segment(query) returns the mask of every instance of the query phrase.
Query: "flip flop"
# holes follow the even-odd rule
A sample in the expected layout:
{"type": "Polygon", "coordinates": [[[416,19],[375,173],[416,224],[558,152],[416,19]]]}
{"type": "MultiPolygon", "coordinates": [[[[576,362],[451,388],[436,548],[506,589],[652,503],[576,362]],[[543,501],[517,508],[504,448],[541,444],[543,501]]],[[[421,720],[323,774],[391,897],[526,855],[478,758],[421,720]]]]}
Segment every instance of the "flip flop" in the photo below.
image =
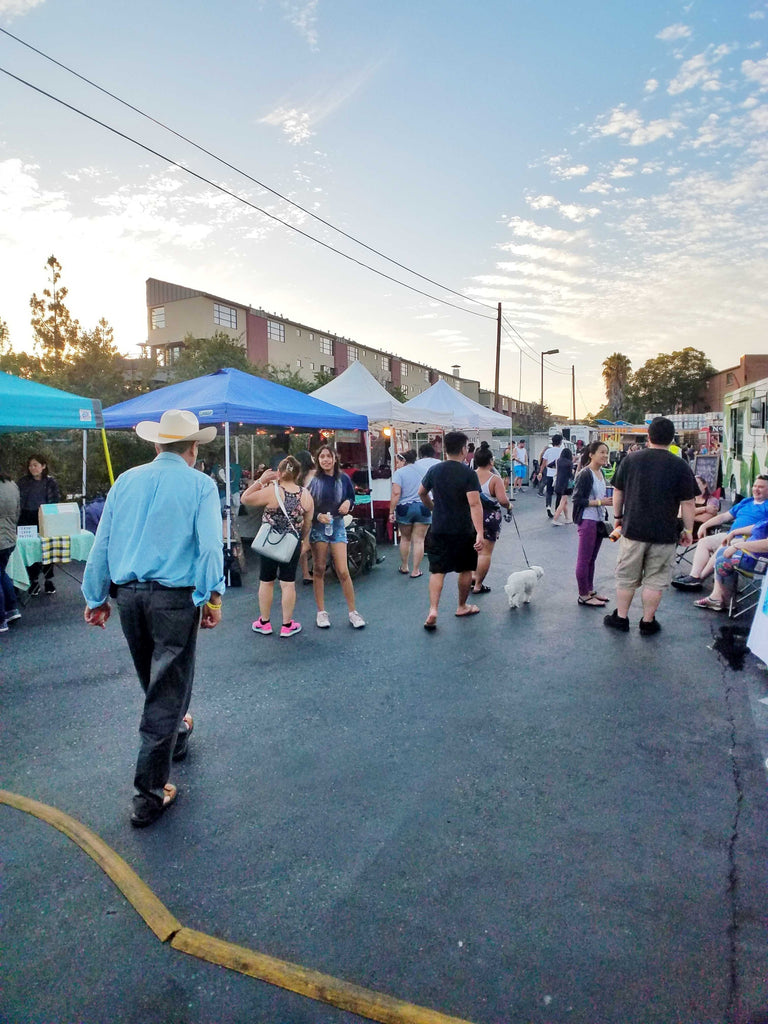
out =
{"type": "Polygon", "coordinates": [[[725,610],[724,606],[716,601],[712,600],[711,596],[694,601],[696,607],[717,612],[721,612],[725,610]]]}
{"type": "Polygon", "coordinates": [[[409,578],[415,579],[420,577],[424,574],[420,571],[416,573],[412,573],[409,578]]]}
{"type": "Polygon", "coordinates": [[[428,617],[424,624],[424,629],[428,631],[432,631],[436,630],[437,626],[437,622],[436,617],[430,622],[431,616],[428,617]]]}
{"type": "Polygon", "coordinates": [[[459,612],[455,613],[455,617],[466,617],[474,615],[479,613],[481,609],[477,606],[473,605],[467,605],[467,612],[459,612]]]}
{"type": "Polygon", "coordinates": [[[483,583],[478,590],[473,588],[471,592],[474,594],[479,594],[491,592],[491,588],[483,583]]]}
{"type": "Polygon", "coordinates": [[[606,601],[599,600],[595,595],[591,595],[585,598],[578,596],[578,604],[584,606],[604,608],[607,603],[606,601]]]}
{"type": "Polygon", "coordinates": [[[178,794],[177,787],[171,783],[166,783],[164,787],[163,803],[160,809],[155,813],[148,815],[139,815],[135,813],[131,815],[131,823],[134,827],[141,828],[151,825],[176,801],[178,794]]]}
{"type": "Polygon", "coordinates": [[[404,569],[402,567],[398,567],[398,571],[400,574],[407,575],[409,574],[409,570],[407,569],[408,568],[404,569]]]}

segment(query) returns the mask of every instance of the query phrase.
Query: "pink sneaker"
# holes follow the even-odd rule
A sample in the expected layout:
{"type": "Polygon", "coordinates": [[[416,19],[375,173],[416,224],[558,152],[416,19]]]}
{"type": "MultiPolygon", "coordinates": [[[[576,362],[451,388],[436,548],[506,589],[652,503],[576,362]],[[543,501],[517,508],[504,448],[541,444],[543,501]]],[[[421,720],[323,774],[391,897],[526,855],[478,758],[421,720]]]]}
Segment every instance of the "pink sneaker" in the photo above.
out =
{"type": "Polygon", "coordinates": [[[285,637],[289,637],[296,634],[301,631],[302,628],[300,623],[293,619],[290,623],[285,624],[281,627],[280,636],[281,638],[285,637]]]}
{"type": "Polygon", "coordinates": [[[260,617],[252,623],[252,631],[266,635],[270,635],[273,631],[271,623],[269,620],[265,622],[260,617]]]}

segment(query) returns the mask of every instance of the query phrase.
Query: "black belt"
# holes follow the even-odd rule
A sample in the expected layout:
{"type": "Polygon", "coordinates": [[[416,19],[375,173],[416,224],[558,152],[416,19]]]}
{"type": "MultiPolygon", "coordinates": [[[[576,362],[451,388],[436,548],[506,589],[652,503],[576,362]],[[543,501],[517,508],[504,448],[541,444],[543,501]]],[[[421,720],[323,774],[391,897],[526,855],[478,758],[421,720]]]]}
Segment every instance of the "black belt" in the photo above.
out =
{"type": "Polygon", "coordinates": [[[194,587],[171,587],[152,580],[147,581],[131,581],[115,585],[119,589],[128,589],[136,591],[153,591],[157,590],[166,591],[174,591],[179,590],[191,593],[194,591],[194,587]]]}

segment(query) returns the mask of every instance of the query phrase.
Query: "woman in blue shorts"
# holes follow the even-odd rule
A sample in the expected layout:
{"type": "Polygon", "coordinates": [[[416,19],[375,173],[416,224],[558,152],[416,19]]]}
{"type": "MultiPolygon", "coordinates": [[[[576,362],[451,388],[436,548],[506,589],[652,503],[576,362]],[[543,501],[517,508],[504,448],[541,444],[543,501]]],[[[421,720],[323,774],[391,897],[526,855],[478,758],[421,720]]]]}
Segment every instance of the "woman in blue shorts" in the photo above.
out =
{"type": "Polygon", "coordinates": [[[417,455],[416,450],[410,449],[396,454],[397,468],[392,478],[392,484],[389,519],[391,523],[397,523],[400,536],[400,552],[401,562],[398,572],[416,579],[422,575],[420,567],[424,554],[424,546],[425,538],[431,522],[431,513],[417,496],[423,475],[414,465],[417,455]],[[409,559],[412,554],[412,567],[409,571],[409,559]]]}
{"type": "Polygon", "coordinates": [[[337,454],[326,444],[318,449],[315,458],[316,473],[307,485],[314,502],[314,515],[310,535],[313,560],[313,587],[317,608],[316,625],[320,628],[330,628],[330,617],[325,609],[324,592],[325,573],[329,547],[331,551],[335,572],[341,586],[348,608],[350,625],[354,628],[365,627],[365,621],[356,609],[354,590],[348,568],[347,551],[347,538],[344,519],[354,505],[354,489],[348,476],[340,471],[337,454]]]}

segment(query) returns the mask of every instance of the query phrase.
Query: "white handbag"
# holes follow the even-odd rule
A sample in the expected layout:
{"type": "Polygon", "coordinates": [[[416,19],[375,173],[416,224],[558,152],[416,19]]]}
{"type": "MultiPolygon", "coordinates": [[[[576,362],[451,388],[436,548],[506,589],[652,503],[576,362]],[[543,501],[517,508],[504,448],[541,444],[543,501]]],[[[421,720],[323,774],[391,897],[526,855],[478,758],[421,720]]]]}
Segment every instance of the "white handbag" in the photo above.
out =
{"type": "Polygon", "coordinates": [[[290,524],[289,518],[282,499],[277,481],[274,484],[277,501],[289,524],[287,532],[282,532],[268,523],[263,523],[252,543],[251,549],[258,554],[283,564],[290,563],[300,539],[299,535],[290,524]]]}

